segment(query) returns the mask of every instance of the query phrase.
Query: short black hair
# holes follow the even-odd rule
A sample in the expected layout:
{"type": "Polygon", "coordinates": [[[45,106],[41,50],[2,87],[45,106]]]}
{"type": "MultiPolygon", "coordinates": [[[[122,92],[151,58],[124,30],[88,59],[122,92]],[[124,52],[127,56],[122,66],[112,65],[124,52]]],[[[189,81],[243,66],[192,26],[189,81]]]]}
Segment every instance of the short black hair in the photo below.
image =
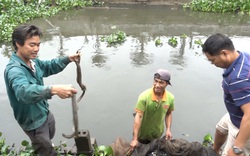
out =
{"type": "Polygon", "coordinates": [[[29,24],[25,24],[21,25],[15,28],[15,29],[12,34],[12,43],[16,51],[17,49],[16,43],[17,43],[22,46],[24,45],[26,39],[28,39],[34,36],[38,36],[40,37],[42,36],[42,32],[41,31],[37,26],[29,24]]]}
{"type": "Polygon", "coordinates": [[[233,43],[230,38],[222,34],[218,33],[216,34],[215,34],[209,37],[202,46],[202,49],[203,53],[207,53],[212,56],[218,55],[219,54],[222,49],[223,51],[223,49],[232,51],[235,50],[233,43]]]}

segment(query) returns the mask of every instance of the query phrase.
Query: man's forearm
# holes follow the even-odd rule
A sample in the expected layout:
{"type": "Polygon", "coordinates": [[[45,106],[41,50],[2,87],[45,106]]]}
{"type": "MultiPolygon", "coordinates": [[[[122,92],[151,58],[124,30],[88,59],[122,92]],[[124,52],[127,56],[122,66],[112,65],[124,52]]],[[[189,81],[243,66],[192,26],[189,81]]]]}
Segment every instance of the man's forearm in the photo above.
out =
{"type": "Polygon", "coordinates": [[[247,103],[243,105],[242,104],[241,108],[244,114],[241,122],[239,132],[237,137],[236,138],[234,145],[238,147],[243,149],[244,147],[245,149],[245,145],[248,140],[249,140],[250,136],[250,130],[249,132],[250,126],[250,103],[247,103]]]}
{"type": "Polygon", "coordinates": [[[136,113],[135,118],[133,132],[133,140],[138,140],[138,136],[139,130],[141,126],[142,115],[140,113],[136,113]]]}
{"type": "Polygon", "coordinates": [[[172,119],[172,113],[170,112],[171,113],[167,113],[165,119],[165,123],[167,131],[169,129],[170,130],[171,129],[172,119]]]}
{"type": "Polygon", "coordinates": [[[248,118],[248,117],[244,115],[241,123],[238,135],[236,138],[234,145],[238,147],[243,149],[244,147],[245,149],[245,145],[248,140],[249,140],[250,136],[250,131],[249,133],[250,125],[250,118],[248,118]]]}

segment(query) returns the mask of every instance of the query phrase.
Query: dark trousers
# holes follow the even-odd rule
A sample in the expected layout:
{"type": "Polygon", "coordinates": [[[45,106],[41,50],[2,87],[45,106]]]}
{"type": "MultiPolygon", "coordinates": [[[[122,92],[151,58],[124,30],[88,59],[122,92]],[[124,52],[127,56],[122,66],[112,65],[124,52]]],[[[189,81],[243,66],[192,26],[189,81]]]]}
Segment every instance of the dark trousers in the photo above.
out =
{"type": "Polygon", "coordinates": [[[143,144],[147,144],[151,142],[152,141],[146,140],[137,139],[139,140],[137,141],[143,144]]]}
{"type": "Polygon", "coordinates": [[[53,114],[49,112],[47,119],[41,126],[36,129],[29,131],[24,131],[29,137],[35,150],[35,153],[39,156],[56,156],[57,154],[52,145],[51,139],[54,137],[55,133],[55,120],[53,114]]]}

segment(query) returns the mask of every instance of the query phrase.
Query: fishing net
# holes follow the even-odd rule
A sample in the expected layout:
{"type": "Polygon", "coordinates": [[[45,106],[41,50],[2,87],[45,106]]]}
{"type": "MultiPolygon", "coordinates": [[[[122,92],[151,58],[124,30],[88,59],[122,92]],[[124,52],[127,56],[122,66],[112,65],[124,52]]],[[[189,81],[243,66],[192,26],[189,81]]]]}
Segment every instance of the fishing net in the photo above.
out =
{"type": "Polygon", "coordinates": [[[158,139],[153,140],[153,141],[148,144],[138,144],[138,148],[137,146],[131,154],[130,151],[130,142],[127,142],[124,138],[120,137],[118,137],[111,145],[113,152],[115,156],[217,156],[213,149],[209,147],[202,146],[202,144],[198,142],[189,142],[183,139],[180,139],[166,140],[165,137],[158,139]]]}

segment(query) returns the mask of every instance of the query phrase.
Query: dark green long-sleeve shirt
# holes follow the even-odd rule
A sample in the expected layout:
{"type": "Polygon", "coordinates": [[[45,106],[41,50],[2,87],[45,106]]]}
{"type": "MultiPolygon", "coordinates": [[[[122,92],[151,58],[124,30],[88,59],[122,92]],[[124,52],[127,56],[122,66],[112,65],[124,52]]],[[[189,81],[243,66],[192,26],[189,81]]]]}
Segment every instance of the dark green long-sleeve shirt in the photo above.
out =
{"type": "Polygon", "coordinates": [[[37,128],[43,124],[47,118],[48,110],[49,112],[49,107],[47,99],[51,99],[52,95],[50,86],[45,86],[43,81],[43,77],[47,77],[51,75],[56,74],[62,71],[70,62],[69,57],[64,57],[53,59],[49,61],[44,61],[37,59],[32,60],[35,64],[35,73],[30,69],[16,53],[13,53],[8,64],[7,65],[4,74],[4,76],[7,92],[11,106],[13,110],[15,118],[22,128],[27,131],[32,130],[37,128]]]}

